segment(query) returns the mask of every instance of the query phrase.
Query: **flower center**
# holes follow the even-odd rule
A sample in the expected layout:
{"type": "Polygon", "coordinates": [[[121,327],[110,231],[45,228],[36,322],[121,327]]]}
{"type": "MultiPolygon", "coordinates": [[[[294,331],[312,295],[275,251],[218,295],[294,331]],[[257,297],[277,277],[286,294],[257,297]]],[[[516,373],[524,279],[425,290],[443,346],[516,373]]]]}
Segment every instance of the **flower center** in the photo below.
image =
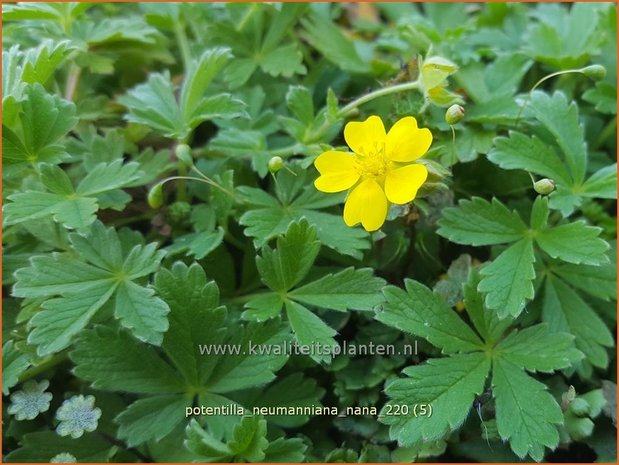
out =
{"type": "Polygon", "coordinates": [[[372,178],[377,179],[383,178],[391,167],[392,163],[385,154],[385,143],[376,143],[372,149],[364,151],[366,155],[357,154],[356,159],[356,168],[359,174],[364,178],[372,178]]]}

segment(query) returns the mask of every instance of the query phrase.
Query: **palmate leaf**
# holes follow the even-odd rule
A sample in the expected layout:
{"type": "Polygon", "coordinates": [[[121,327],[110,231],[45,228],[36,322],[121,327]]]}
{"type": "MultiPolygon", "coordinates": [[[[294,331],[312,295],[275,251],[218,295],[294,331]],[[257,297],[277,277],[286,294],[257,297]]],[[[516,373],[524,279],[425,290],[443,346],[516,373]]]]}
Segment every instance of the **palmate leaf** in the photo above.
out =
{"type": "Polygon", "coordinates": [[[528,136],[516,131],[511,131],[508,138],[500,136],[495,139],[495,147],[489,152],[488,157],[492,162],[505,169],[521,169],[552,179],[557,183],[557,190],[550,195],[550,206],[561,211],[564,216],[570,215],[581,202],[583,197],[604,198],[616,198],[616,164],[604,167],[586,179],[587,157],[584,129],[579,119],[578,108],[575,103],[569,103],[563,92],[556,92],[551,96],[536,90],[531,97],[530,110],[534,117],[542,123],[551,134],[560,150],[558,154],[554,147],[534,136],[528,136]]]}
{"type": "Polygon", "coordinates": [[[541,22],[532,27],[525,47],[528,54],[538,61],[548,64],[558,69],[576,68],[585,64],[591,55],[598,53],[598,48],[603,38],[598,29],[599,17],[597,5],[585,4],[575,4],[570,11],[557,5],[545,5],[536,12],[541,22]]]}
{"type": "Polygon", "coordinates": [[[245,416],[234,427],[231,432],[230,439],[224,442],[214,437],[202,428],[197,421],[192,420],[186,431],[187,438],[185,442],[186,447],[206,462],[229,462],[234,461],[261,462],[265,457],[265,452],[269,445],[266,435],[266,421],[255,416],[245,416]]]}
{"type": "MultiPolygon", "coordinates": [[[[169,324],[162,346],[163,351],[158,351],[131,336],[124,330],[117,331],[103,326],[83,331],[70,356],[76,366],[75,371],[81,378],[92,383],[94,389],[144,394],[155,394],[155,397],[142,397],[121,413],[115,420],[120,426],[118,434],[130,444],[138,445],[147,441],[162,439],[186,421],[185,408],[193,405],[193,399],[198,393],[201,405],[212,406],[228,404],[235,402],[220,395],[260,387],[274,379],[276,372],[286,363],[288,356],[284,351],[272,350],[277,346],[283,347],[289,338],[289,332],[277,319],[261,325],[251,324],[244,326],[237,323],[233,331],[228,329],[225,307],[219,306],[219,292],[215,282],[208,282],[203,269],[197,264],[189,266],[177,261],[170,269],[162,269],[156,274],[155,287],[170,307],[169,324]],[[221,346],[239,347],[238,352],[219,352],[221,346]],[[218,348],[211,352],[204,348],[218,348]]],[[[229,421],[216,423],[225,426],[235,419],[231,416],[229,421]]]]}
{"type": "Polygon", "coordinates": [[[389,400],[381,412],[380,422],[390,425],[390,437],[397,440],[401,447],[418,447],[426,442],[441,440],[463,423],[473,406],[473,399],[483,391],[492,364],[493,369],[492,382],[497,408],[496,416],[501,438],[510,441],[513,451],[521,458],[528,454],[539,462],[543,457],[544,447],[556,448],[558,441],[557,426],[563,418],[559,407],[551,395],[544,391],[545,386],[527,375],[523,370],[549,372],[572,367],[580,361],[583,354],[574,347],[574,338],[566,332],[543,324],[510,333],[502,339],[503,334],[513,321],[510,317],[499,321],[497,314],[484,306],[482,296],[476,289],[479,277],[475,271],[465,287],[465,300],[467,311],[475,327],[483,337],[485,344],[462,342],[463,335],[470,334],[478,338],[457,316],[458,324],[439,325],[455,313],[434,294],[420,284],[415,284],[419,292],[408,295],[396,288],[386,290],[387,302],[383,311],[377,313],[377,319],[409,330],[413,334],[432,340],[451,339],[454,349],[469,353],[453,353],[447,358],[429,359],[426,363],[406,368],[403,373],[410,377],[396,379],[387,384],[386,390],[389,400]],[[399,301],[388,293],[402,293],[409,309],[404,309],[394,318],[394,304],[399,301]],[[431,404],[432,415],[415,415],[412,409],[420,409],[422,405],[431,404]],[[430,327],[418,324],[417,318],[424,313],[432,316],[430,327]],[[409,414],[394,414],[394,408],[405,405],[409,407],[409,414]],[[535,404],[526,400],[535,398],[535,404]],[[438,333],[450,326],[449,331],[438,333]]]}
{"type": "Polygon", "coordinates": [[[58,97],[48,94],[39,83],[28,85],[23,89],[23,99],[19,111],[20,127],[13,127],[3,126],[2,140],[3,144],[3,163],[8,167],[18,167],[33,163],[41,162],[58,163],[67,157],[64,147],[58,142],[77,122],[75,115],[76,109],[74,104],[58,97]]]}
{"type": "Polygon", "coordinates": [[[84,229],[96,220],[95,214],[100,207],[100,195],[106,193],[110,193],[128,185],[139,179],[142,174],[139,170],[139,164],[134,162],[123,164],[123,160],[116,160],[108,164],[104,163],[96,165],[80,182],[75,189],[67,174],[57,166],[45,164],[41,166],[41,179],[45,187],[51,192],[29,191],[13,194],[8,197],[11,202],[6,204],[3,210],[5,224],[10,225],[45,218],[50,216],[56,221],[71,229],[84,229]]]}
{"type": "Polygon", "coordinates": [[[317,237],[323,245],[340,253],[360,259],[364,250],[369,248],[368,233],[360,228],[350,228],[346,226],[341,216],[319,210],[342,202],[340,196],[323,194],[310,186],[306,171],[296,169],[296,177],[282,169],[277,175],[276,198],[262,190],[243,186],[236,189],[239,196],[250,208],[240,216],[240,224],[245,226],[245,235],[254,238],[255,247],[259,248],[273,238],[285,233],[291,223],[304,218],[316,228],[317,237]]]}
{"type": "Polygon", "coordinates": [[[99,222],[95,222],[86,237],[73,232],[69,238],[77,255],[55,253],[32,257],[30,267],[17,270],[13,295],[19,297],[46,297],[41,309],[31,321],[33,328],[29,335],[29,341],[37,346],[38,355],[54,353],[69,346],[74,336],[86,327],[91,318],[108,302],[114,301],[115,315],[125,327],[131,328],[137,338],[158,345],[163,341],[163,333],[168,327],[167,317],[168,305],[153,295],[152,290],[137,284],[133,280],[152,273],[158,266],[165,252],[157,251],[155,245],[144,246],[140,244],[134,246],[124,255],[119,237],[113,228],[106,228],[99,222]]]}
{"type": "MultiPolygon", "coordinates": [[[[320,248],[320,242],[316,240],[316,229],[304,219],[291,223],[285,235],[278,237],[275,250],[265,245],[260,256],[256,256],[256,264],[262,280],[272,291],[252,298],[245,305],[246,311],[242,314],[242,318],[260,322],[276,317],[285,305],[288,320],[298,342],[302,345],[310,345],[315,342],[333,349],[337,345],[333,338],[335,331],[302,304],[333,310],[344,311],[348,309],[369,310],[382,301],[380,291],[385,283],[382,279],[374,277],[371,269],[356,270],[349,268],[335,274],[330,274],[299,287],[295,287],[307,274],[314,263],[320,248]]],[[[311,357],[318,361],[330,361],[333,351],[324,354],[312,353],[311,357]]]]}
{"type": "Polygon", "coordinates": [[[207,49],[197,60],[192,61],[181,87],[180,101],[178,103],[174,94],[175,88],[168,74],[151,74],[146,83],[138,85],[119,99],[120,103],[127,107],[129,111],[126,117],[129,121],[143,124],[165,136],[179,140],[185,140],[193,129],[203,121],[214,118],[232,118],[245,116],[244,103],[227,94],[205,95],[211,82],[231,58],[230,49],[222,48],[207,49]]]}

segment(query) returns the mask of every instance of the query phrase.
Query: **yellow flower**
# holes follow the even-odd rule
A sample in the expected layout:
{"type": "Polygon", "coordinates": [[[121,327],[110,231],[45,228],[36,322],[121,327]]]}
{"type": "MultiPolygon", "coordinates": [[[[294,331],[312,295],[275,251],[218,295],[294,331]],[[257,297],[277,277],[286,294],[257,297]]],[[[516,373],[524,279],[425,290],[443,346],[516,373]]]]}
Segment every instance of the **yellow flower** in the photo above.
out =
{"type": "Polygon", "coordinates": [[[360,222],[367,231],[377,231],[383,224],[386,218],[390,201],[394,204],[406,204],[415,198],[418,190],[427,178],[428,172],[424,165],[412,162],[424,155],[432,144],[432,133],[426,128],[418,128],[416,118],[410,117],[400,118],[386,134],[382,119],[377,116],[371,116],[363,122],[349,122],[344,129],[345,140],[354,153],[335,151],[327,151],[318,156],[314,163],[320,174],[314,184],[319,191],[333,193],[351,189],[344,206],[344,221],[349,226],[354,226],[360,222]]]}

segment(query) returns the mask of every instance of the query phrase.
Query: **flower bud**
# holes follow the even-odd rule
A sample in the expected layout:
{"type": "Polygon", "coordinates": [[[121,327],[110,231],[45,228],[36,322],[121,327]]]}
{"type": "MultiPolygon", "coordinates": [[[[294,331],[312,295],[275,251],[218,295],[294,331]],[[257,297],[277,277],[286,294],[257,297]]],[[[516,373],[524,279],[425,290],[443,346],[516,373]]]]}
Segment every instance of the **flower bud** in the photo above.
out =
{"type": "Polygon", "coordinates": [[[147,199],[149,206],[154,209],[160,208],[164,204],[163,191],[163,181],[154,185],[150,190],[148,194],[147,199]]]}
{"type": "Polygon", "coordinates": [[[284,167],[284,163],[282,158],[278,156],[274,156],[269,160],[268,164],[268,168],[271,173],[274,174],[280,170],[284,167]]]}
{"type": "Polygon", "coordinates": [[[191,148],[186,144],[177,144],[175,154],[177,159],[179,160],[188,167],[193,166],[193,158],[191,152],[191,148]]]}
{"type": "Polygon", "coordinates": [[[594,64],[586,67],[581,70],[584,75],[595,81],[603,80],[606,76],[607,72],[604,66],[598,64],[594,64]]]}
{"type": "Polygon", "coordinates": [[[543,195],[547,195],[551,193],[555,190],[555,182],[548,178],[544,178],[537,181],[533,184],[534,190],[538,193],[543,195]]]}
{"type": "Polygon", "coordinates": [[[191,206],[189,203],[182,201],[178,201],[170,205],[166,213],[166,217],[169,223],[173,226],[181,226],[189,219],[191,212],[191,206]]]}
{"type": "Polygon", "coordinates": [[[590,405],[585,399],[577,397],[572,401],[570,405],[570,409],[576,416],[583,417],[589,414],[591,409],[590,405]]]}
{"type": "Polygon", "coordinates": [[[453,125],[457,123],[463,119],[465,112],[464,108],[461,105],[455,104],[450,106],[447,110],[445,114],[445,120],[449,125],[453,125]]]}

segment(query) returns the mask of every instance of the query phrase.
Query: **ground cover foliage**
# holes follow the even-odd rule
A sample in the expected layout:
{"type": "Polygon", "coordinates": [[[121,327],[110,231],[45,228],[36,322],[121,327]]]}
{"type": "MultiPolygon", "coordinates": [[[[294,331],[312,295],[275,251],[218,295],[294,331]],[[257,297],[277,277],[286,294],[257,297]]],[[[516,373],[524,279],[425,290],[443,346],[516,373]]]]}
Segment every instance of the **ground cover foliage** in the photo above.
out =
{"type": "Polygon", "coordinates": [[[2,140],[3,180],[3,458],[9,462],[210,462],[616,461],[616,5],[609,3],[541,4],[134,3],[20,3],[3,6],[2,140]],[[331,150],[346,151],[345,124],[379,115],[387,129],[409,115],[432,133],[432,145],[419,161],[429,172],[413,202],[391,206],[379,231],[347,226],[341,216],[346,194],[317,191],[315,158],[331,150]],[[274,346],[317,344],[329,352],[252,354],[250,344],[274,346]],[[371,344],[394,346],[396,354],[331,355],[334,350],[371,344]],[[255,407],[314,407],[314,414],[234,414],[255,407]],[[186,408],[225,406],[231,414],[186,416],[186,408]],[[204,353],[203,347],[228,344],[244,348],[240,354],[204,353]],[[376,407],[348,414],[346,407],[376,407]]]}

